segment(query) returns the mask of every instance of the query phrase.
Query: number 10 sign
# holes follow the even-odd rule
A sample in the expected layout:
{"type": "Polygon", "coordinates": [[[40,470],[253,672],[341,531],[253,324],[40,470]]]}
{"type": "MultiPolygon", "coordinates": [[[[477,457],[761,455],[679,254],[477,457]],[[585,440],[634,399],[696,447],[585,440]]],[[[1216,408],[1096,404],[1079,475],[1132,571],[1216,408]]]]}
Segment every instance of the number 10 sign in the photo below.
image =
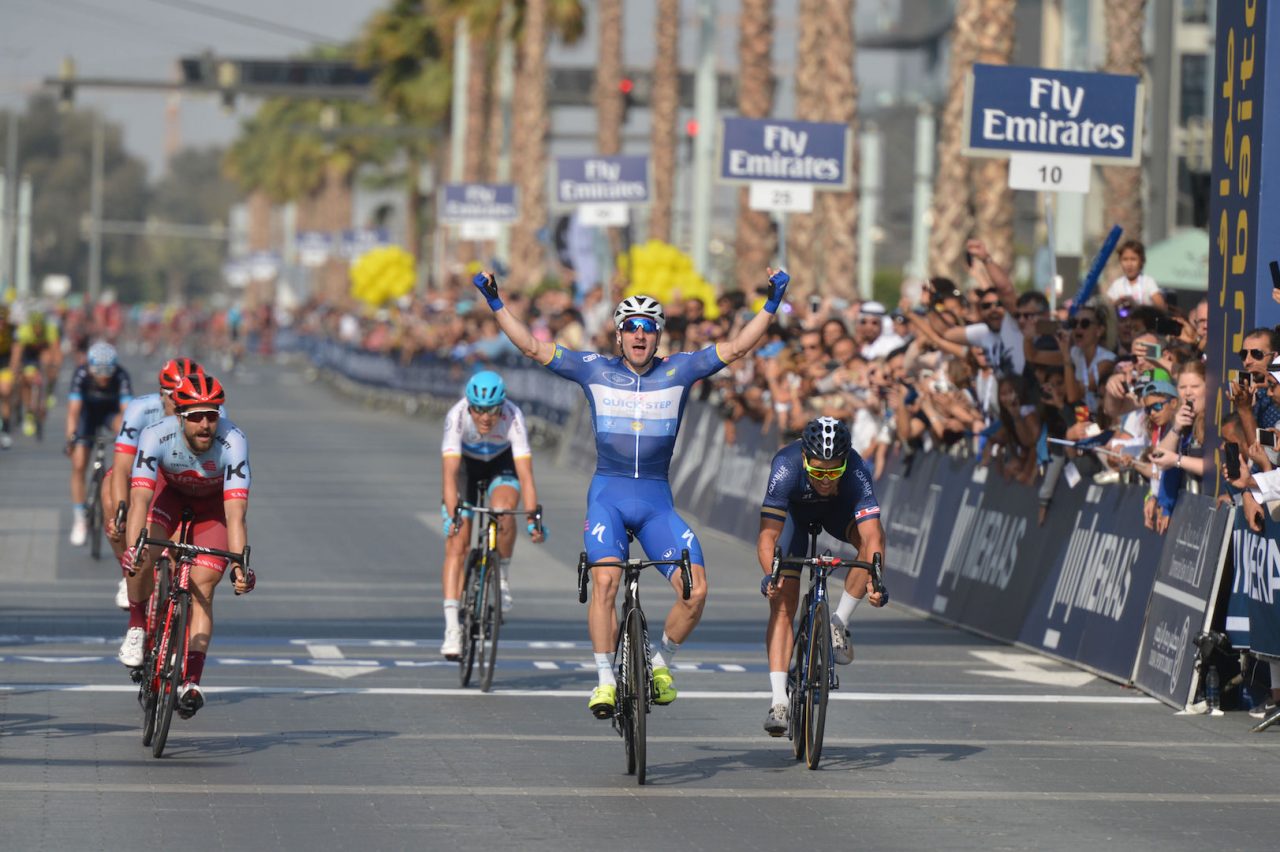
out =
{"type": "Polygon", "coordinates": [[[1091,181],[1091,164],[1090,159],[1076,156],[1058,156],[1046,154],[1012,154],[1009,159],[1009,187],[1016,190],[1088,193],[1091,181]]]}

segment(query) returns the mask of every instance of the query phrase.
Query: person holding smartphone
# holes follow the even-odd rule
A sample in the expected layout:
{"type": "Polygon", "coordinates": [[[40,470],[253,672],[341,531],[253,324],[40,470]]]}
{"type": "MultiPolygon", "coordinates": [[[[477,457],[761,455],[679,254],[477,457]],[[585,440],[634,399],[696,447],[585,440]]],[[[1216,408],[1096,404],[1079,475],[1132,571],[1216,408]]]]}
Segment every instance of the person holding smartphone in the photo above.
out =
{"type": "Polygon", "coordinates": [[[1177,389],[1181,403],[1173,419],[1171,427],[1160,440],[1151,456],[1151,463],[1161,470],[1181,469],[1197,480],[1203,479],[1205,469],[1203,450],[1205,435],[1206,377],[1205,366],[1200,362],[1194,361],[1185,365],[1178,378],[1177,389]]]}

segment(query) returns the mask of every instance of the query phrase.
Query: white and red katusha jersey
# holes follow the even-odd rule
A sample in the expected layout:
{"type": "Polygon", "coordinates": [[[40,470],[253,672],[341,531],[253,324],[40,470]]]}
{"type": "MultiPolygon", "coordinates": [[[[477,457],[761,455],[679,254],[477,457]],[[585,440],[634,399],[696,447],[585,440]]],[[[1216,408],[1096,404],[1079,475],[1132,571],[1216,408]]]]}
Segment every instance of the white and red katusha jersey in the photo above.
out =
{"type": "Polygon", "coordinates": [[[224,500],[247,500],[250,486],[250,472],[247,437],[235,424],[225,417],[219,420],[211,447],[207,452],[198,455],[191,450],[184,437],[182,421],[176,416],[169,416],[142,430],[131,475],[131,487],[155,488],[158,476],[163,475],[165,485],[193,498],[208,498],[221,494],[224,500]]]}

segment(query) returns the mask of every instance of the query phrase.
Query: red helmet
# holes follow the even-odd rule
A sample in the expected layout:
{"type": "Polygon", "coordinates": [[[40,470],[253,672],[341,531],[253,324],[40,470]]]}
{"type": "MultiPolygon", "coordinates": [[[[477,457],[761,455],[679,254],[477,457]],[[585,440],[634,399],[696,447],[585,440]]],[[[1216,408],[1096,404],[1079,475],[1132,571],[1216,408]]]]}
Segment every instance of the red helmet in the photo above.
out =
{"type": "Polygon", "coordinates": [[[180,411],[197,407],[215,409],[225,404],[226,396],[222,385],[216,378],[199,371],[185,376],[172,393],[173,405],[180,411]]]}
{"type": "Polygon", "coordinates": [[[158,379],[161,389],[167,393],[171,393],[181,384],[183,377],[196,373],[203,372],[201,366],[191,359],[186,357],[170,359],[161,369],[158,379]]]}

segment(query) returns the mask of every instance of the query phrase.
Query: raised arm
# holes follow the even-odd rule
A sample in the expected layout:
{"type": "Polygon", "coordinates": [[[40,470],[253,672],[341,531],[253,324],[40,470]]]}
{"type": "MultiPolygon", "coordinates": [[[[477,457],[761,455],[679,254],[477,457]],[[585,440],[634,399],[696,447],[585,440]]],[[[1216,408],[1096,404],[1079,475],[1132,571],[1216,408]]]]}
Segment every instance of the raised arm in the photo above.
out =
{"type": "Polygon", "coordinates": [[[717,353],[726,364],[731,363],[751,351],[765,334],[784,298],[790,278],[786,271],[769,268],[769,290],[765,305],[739,332],[729,339],[717,345],[717,353]]]}
{"type": "Polygon", "coordinates": [[[501,329],[523,354],[543,365],[550,363],[555,354],[555,344],[547,341],[540,341],[535,338],[526,324],[505,308],[497,288],[496,279],[491,273],[481,272],[474,277],[472,283],[480,292],[492,310],[501,329]]]}

